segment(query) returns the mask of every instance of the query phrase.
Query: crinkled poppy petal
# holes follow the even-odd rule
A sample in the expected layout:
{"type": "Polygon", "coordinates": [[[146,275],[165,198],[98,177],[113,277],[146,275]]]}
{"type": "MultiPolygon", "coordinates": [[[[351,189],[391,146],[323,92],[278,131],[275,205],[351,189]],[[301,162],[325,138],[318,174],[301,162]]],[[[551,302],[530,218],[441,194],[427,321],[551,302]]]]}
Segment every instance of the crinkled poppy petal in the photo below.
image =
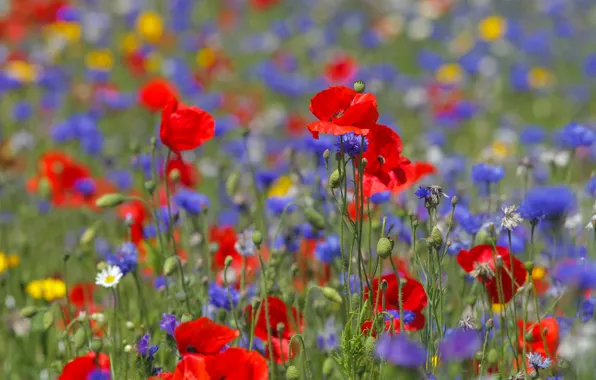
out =
{"type": "Polygon", "coordinates": [[[366,94],[359,103],[354,103],[348,108],[345,111],[341,116],[334,120],[335,123],[341,125],[349,125],[367,129],[376,129],[376,123],[379,117],[378,108],[377,110],[376,100],[372,94],[366,94]]]}
{"type": "Polygon", "coordinates": [[[212,378],[207,371],[206,362],[205,358],[199,355],[185,355],[178,363],[171,379],[174,380],[211,380],[212,378]]]}
{"type": "Polygon", "coordinates": [[[257,351],[249,351],[243,348],[230,348],[219,354],[206,358],[207,370],[210,376],[214,379],[239,380],[266,380],[268,377],[268,368],[266,360],[257,351]],[[229,364],[234,362],[234,366],[229,364]]]}
{"type": "Polygon", "coordinates": [[[394,193],[400,193],[410,188],[414,185],[421,179],[427,175],[436,173],[436,168],[431,164],[423,162],[417,162],[407,165],[402,165],[397,169],[391,172],[390,175],[392,177],[391,190],[394,193]]]}
{"type": "Polygon", "coordinates": [[[423,313],[419,312],[414,312],[415,315],[413,321],[405,325],[405,329],[408,331],[418,331],[424,328],[425,324],[425,317],[423,313]]]}
{"type": "MultiPolygon", "coordinates": [[[[368,142],[368,149],[362,156],[368,160],[365,170],[368,173],[375,173],[380,171],[387,172],[399,166],[401,162],[401,154],[403,146],[400,136],[391,128],[383,125],[376,125],[367,136],[368,142]]],[[[367,103],[360,103],[360,105],[367,103]]]]}
{"type": "Polygon", "coordinates": [[[333,86],[316,94],[311,100],[310,109],[313,115],[321,121],[330,121],[337,117],[337,115],[345,112],[350,106],[357,93],[352,89],[342,86],[333,86]]]}
{"type": "Polygon", "coordinates": [[[363,178],[363,188],[364,196],[369,197],[375,194],[391,190],[391,185],[393,182],[390,173],[382,172],[381,171],[374,173],[364,173],[363,178]]]}
{"type": "Polygon", "coordinates": [[[457,261],[460,266],[467,272],[471,272],[474,268],[474,258],[469,251],[463,249],[458,253],[457,257],[457,261]]]}
{"type": "Polygon", "coordinates": [[[182,323],[176,328],[174,335],[180,354],[184,355],[188,353],[194,353],[210,355],[219,353],[224,347],[239,336],[239,331],[228,327],[224,325],[217,324],[206,317],[201,317],[199,319],[182,323]]]}
{"type": "Polygon", "coordinates": [[[58,379],[59,380],[77,380],[86,379],[90,372],[96,369],[110,370],[110,361],[108,356],[102,353],[97,357],[95,352],[91,352],[83,356],[78,357],[66,364],[58,379]]]}

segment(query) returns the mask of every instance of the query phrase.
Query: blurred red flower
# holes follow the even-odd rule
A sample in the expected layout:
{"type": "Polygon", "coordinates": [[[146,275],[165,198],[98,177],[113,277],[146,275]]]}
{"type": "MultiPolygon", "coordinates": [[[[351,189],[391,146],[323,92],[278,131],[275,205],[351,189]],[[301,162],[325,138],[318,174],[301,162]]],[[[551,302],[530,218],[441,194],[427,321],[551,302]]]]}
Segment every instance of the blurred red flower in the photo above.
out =
{"type": "Polygon", "coordinates": [[[172,151],[177,153],[181,151],[192,150],[214,137],[215,131],[215,122],[213,117],[207,112],[196,107],[190,107],[178,102],[175,98],[171,98],[163,109],[160,130],[160,138],[163,144],[167,146],[172,151]]]}
{"type": "Polygon", "coordinates": [[[324,69],[325,77],[330,84],[337,84],[346,85],[353,81],[356,75],[358,68],[355,59],[346,55],[340,55],[335,57],[328,63],[326,65],[324,69]]]}
{"type": "Polygon", "coordinates": [[[521,319],[517,321],[518,329],[518,347],[520,352],[523,352],[524,336],[526,340],[526,352],[536,352],[555,360],[560,338],[559,333],[559,327],[556,318],[552,317],[542,318],[541,322],[529,322],[524,325],[524,323],[521,319]]]}
{"type": "Polygon", "coordinates": [[[158,112],[164,109],[170,100],[177,97],[177,92],[173,85],[164,79],[153,79],[142,86],[139,90],[139,103],[150,111],[153,112],[158,112]]]}
{"type": "Polygon", "coordinates": [[[175,329],[174,334],[179,353],[183,355],[189,354],[214,355],[218,353],[228,344],[239,336],[240,332],[223,325],[217,324],[206,317],[202,317],[193,321],[183,322],[175,329]]]}
{"type": "Polygon", "coordinates": [[[91,372],[97,369],[106,370],[110,371],[110,360],[108,356],[102,353],[97,354],[92,351],[85,355],[77,357],[65,365],[58,379],[59,380],[79,380],[86,379],[91,372]]]}

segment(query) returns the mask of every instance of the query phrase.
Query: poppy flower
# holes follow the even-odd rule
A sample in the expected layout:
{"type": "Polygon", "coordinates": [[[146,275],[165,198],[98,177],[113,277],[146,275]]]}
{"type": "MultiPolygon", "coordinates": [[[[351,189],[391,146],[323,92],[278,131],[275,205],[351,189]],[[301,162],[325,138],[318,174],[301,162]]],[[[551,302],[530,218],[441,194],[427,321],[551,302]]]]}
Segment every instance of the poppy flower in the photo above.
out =
{"type": "Polygon", "coordinates": [[[73,286],[69,291],[69,300],[71,304],[76,308],[85,308],[89,304],[93,302],[93,291],[95,287],[95,283],[80,283],[73,286]]]}
{"type": "Polygon", "coordinates": [[[518,346],[520,351],[523,351],[524,336],[526,341],[526,352],[534,352],[542,354],[554,360],[558,349],[560,336],[558,322],[553,316],[541,319],[540,323],[536,322],[529,322],[524,325],[523,320],[518,320],[518,346]]]}
{"type": "Polygon", "coordinates": [[[407,189],[414,185],[418,180],[427,175],[435,172],[435,168],[431,164],[425,163],[411,163],[409,159],[401,155],[403,144],[399,135],[392,129],[383,125],[377,125],[367,137],[368,141],[368,150],[362,155],[367,161],[362,179],[364,195],[368,197],[381,192],[390,191],[394,193],[398,193],[407,189]]]}
{"type": "Polygon", "coordinates": [[[207,371],[206,366],[206,358],[199,355],[185,355],[178,363],[174,372],[172,373],[168,372],[164,372],[156,376],[149,377],[149,380],[156,380],[160,379],[165,380],[212,380],[212,378],[207,371]]]}
{"type": "Polygon", "coordinates": [[[250,3],[252,7],[260,11],[262,11],[272,7],[278,4],[280,0],[250,0],[250,3]]]}
{"type": "Polygon", "coordinates": [[[266,380],[268,377],[268,368],[267,363],[261,354],[256,351],[251,351],[241,348],[230,348],[217,355],[206,358],[207,370],[212,379],[241,380],[266,380]],[[231,362],[235,365],[230,365],[231,362]]]}
{"type": "Polygon", "coordinates": [[[371,94],[361,94],[350,88],[341,86],[334,86],[320,92],[311,99],[310,108],[311,113],[316,116],[319,121],[309,124],[308,128],[314,138],[317,139],[320,133],[331,134],[337,136],[352,132],[357,135],[367,135],[371,129],[375,128],[379,115],[375,96],[371,94]]]}
{"type": "Polygon", "coordinates": [[[87,376],[93,371],[97,369],[106,370],[110,371],[110,360],[108,356],[102,353],[98,354],[92,351],[85,355],[77,357],[65,365],[58,379],[59,380],[76,380],[87,379],[87,376]]]}
{"type": "Polygon", "coordinates": [[[176,153],[181,151],[192,150],[196,148],[213,137],[215,133],[215,122],[213,117],[205,111],[193,106],[190,107],[178,102],[175,98],[171,98],[163,109],[160,130],[160,138],[163,144],[176,153]]]}
{"type": "Polygon", "coordinates": [[[351,56],[341,56],[333,57],[333,60],[326,65],[324,70],[325,74],[325,77],[329,83],[336,84],[346,84],[352,82],[357,72],[357,65],[355,60],[351,56]]]}
{"type": "MultiPolygon", "coordinates": [[[[290,339],[294,333],[302,330],[302,318],[298,316],[298,312],[296,308],[292,306],[292,317],[290,317],[289,312],[284,301],[277,297],[273,296],[267,296],[269,311],[269,322],[266,318],[264,305],[261,309],[259,313],[256,317],[257,321],[255,325],[254,335],[262,340],[266,341],[268,337],[267,328],[269,328],[272,342],[274,360],[279,364],[289,360],[290,346],[290,339]],[[285,326],[281,332],[277,327],[281,325],[285,326]]],[[[248,305],[245,310],[249,325],[253,315],[253,310],[252,305],[248,305]]],[[[269,349],[268,347],[265,357],[268,357],[269,349]]],[[[295,352],[293,347],[291,353],[295,352]]]]}
{"type": "MultiPolygon", "coordinates": [[[[197,168],[193,165],[184,161],[181,157],[174,157],[169,160],[166,165],[165,172],[166,177],[170,182],[170,175],[172,171],[177,170],[179,176],[177,183],[189,188],[195,188],[200,178],[197,168]]],[[[174,183],[171,183],[171,187],[175,185],[174,183]]]]}
{"type": "MultiPolygon", "coordinates": [[[[400,273],[400,278],[405,280],[401,287],[402,309],[406,320],[404,321],[406,330],[411,331],[416,331],[422,329],[425,323],[425,318],[421,311],[428,305],[428,299],[422,284],[404,273],[400,273]]],[[[399,311],[400,296],[399,293],[399,281],[395,274],[391,273],[380,277],[375,277],[372,281],[372,293],[367,286],[364,292],[364,299],[368,300],[369,297],[373,297],[372,301],[374,310],[378,313],[383,312],[383,292],[385,295],[385,309],[399,311]],[[387,281],[387,290],[384,292],[379,289],[379,284],[384,281],[387,281]]],[[[393,322],[399,325],[399,314],[398,313],[393,322]]]]}
{"type": "Polygon", "coordinates": [[[206,317],[202,317],[195,320],[181,323],[174,331],[174,337],[176,341],[179,353],[182,355],[190,354],[213,355],[218,353],[228,344],[239,336],[240,332],[223,325],[218,324],[206,317]]]}
{"type": "Polygon", "coordinates": [[[140,243],[143,239],[143,226],[148,217],[148,213],[143,202],[139,200],[132,200],[134,201],[127,202],[119,206],[117,210],[119,217],[130,222],[130,240],[136,244],[140,243]]]}
{"type": "Polygon", "coordinates": [[[155,112],[161,111],[167,105],[171,98],[176,98],[177,94],[175,88],[167,81],[163,79],[153,79],[142,86],[139,91],[139,103],[150,111],[155,112]]]}
{"type": "Polygon", "coordinates": [[[487,288],[492,304],[504,304],[510,301],[518,290],[526,282],[527,272],[522,262],[511,255],[508,249],[500,246],[496,246],[496,252],[493,252],[493,247],[490,245],[480,245],[472,248],[471,251],[461,250],[457,257],[459,265],[469,274],[474,277],[487,288]],[[502,260],[502,266],[497,265],[498,260],[502,260]],[[510,270],[513,264],[513,271],[510,270]]]}

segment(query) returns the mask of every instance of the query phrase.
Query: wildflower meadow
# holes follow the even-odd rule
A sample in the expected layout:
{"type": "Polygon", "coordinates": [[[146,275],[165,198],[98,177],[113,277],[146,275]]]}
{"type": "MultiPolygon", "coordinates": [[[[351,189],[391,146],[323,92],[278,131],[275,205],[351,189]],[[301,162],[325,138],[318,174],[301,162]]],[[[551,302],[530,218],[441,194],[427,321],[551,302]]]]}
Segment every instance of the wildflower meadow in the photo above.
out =
{"type": "Polygon", "coordinates": [[[596,0],[4,0],[0,2],[0,380],[370,380],[493,379],[596,380],[596,238],[596,0]]]}

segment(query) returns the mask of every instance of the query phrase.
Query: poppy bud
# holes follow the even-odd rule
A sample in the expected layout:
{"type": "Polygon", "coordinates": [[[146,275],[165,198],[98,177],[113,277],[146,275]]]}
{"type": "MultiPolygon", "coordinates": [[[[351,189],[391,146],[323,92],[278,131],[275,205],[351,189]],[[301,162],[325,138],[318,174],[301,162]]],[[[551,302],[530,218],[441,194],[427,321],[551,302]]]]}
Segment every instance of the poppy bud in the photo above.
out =
{"type": "Polygon", "coordinates": [[[496,258],[495,262],[495,266],[498,268],[502,268],[504,265],[504,261],[502,256],[500,255],[499,254],[496,258]]]}
{"type": "Polygon", "coordinates": [[[385,291],[386,290],[388,289],[388,283],[387,281],[383,279],[381,282],[381,289],[385,291]]]}
{"type": "Polygon", "coordinates": [[[331,189],[335,189],[339,187],[341,185],[342,179],[338,170],[336,169],[330,174],[329,179],[329,186],[331,189]]]}
{"type": "Polygon", "coordinates": [[[99,339],[96,338],[91,341],[90,348],[92,351],[99,352],[102,350],[103,346],[103,341],[100,339],[99,339]]]}
{"type": "Polygon", "coordinates": [[[44,330],[48,330],[49,329],[53,326],[54,322],[54,316],[52,311],[51,309],[47,311],[46,311],[43,317],[43,326],[44,330]]]}
{"type": "Polygon", "coordinates": [[[416,219],[412,221],[412,226],[415,230],[418,226],[418,222],[419,224],[418,219],[417,221],[416,219]]]}
{"type": "Polygon", "coordinates": [[[276,326],[276,329],[279,335],[281,336],[285,329],[285,324],[283,322],[279,322],[276,326]]]}
{"type": "Polygon", "coordinates": [[[181,320],[182,323],[192,321],[193,319],[191,315],[187,313],[186,313],[182,315],[181,320]]]}
{"type": "Polygon", "coordinates": [[[73,339],[74,343],[75,349],[79,349],[82,348],[85,343],[86,339],[86,333],[85,329],[81,327],[76,332],[73,339]]]}
{"type": "Polygon", "coordinates": [[[79,241],[81,246],[86,246],[90,244],[95,238],[96,234],[96,225],[93,225],[85,230],[81,237],[79,241]]]}
{"type": "Polygon", "coordinates": [[[96,266],[97,270],[100,271],[101,271],[108,268],[108,264],[106,262],[103,261],[99,262],[96,266]]]}
{"type": "Polygon", "coordinates": [[[368,161],[366,158],[362,158],[361,162],[362,162],[363,167],[365,167],[367,165],[368,161]]]}
{"type": "Polygon", "coordinates": [[[323,375],[327,377],[330,376],[333,371],[334,367],[333,359],[329,357],[327,357],[323,363],[322,370],[323,375]]]}
{"type": "Polygon", "coordinates": [[[453,207],[454,206],[458,203],[458,198],[457,196],[453,196],[451,199],[451,203],[453,207]]]}
{"type": "Polygon", "coordinates": [[[257,230],[254,230],[252,234],[252,240],[256,247],[259,249],[263,241],[263,236],[261,232],[257,230]]]}
{"type": "Polygon", "coordinates": [[[380,257],[385,259],[386,258],[390,257],[393,247],[393,242],[389,239],[385,237],[381,237],[383,238],[380,238],[377,244],[377,253],[380,257]]]}
{"type": "Polygon", "coordinates": [[[527,271],[530,275],[532,274],[534,267],[534,263],[532,261],[528,261],[524,264],[527,271]]]}
{"type": "Polygon", "coordinates": [[[438,249],[442,246],[443,242],[443,237],[441,232],[439,228],[435,226],[432,231],[431,236],[428,240],[429,245],[437,249],[438,249]]]}
{"type": "Polygon", "coordinates": [[[496,229],[494,223],[489,223],[487,230],[491,236],[494,236],[496,232],[496,229]]]}
{"type": "Polygon", "coordinates": [[[153,137],[151,137],[150,141],[150,145],[153,147],[155,147],[157,143],[157,139],[154,135],[153,137]]]}
{"type": "Polygon", "coordinates": [[[286,373],[286,379],[289,380],[296,380],[300,379],[300,376],[299,371],[297,367],[293,365],[291,365],[287,368],[286,373]]]}
{"type": "Polygon", "coordinates": [[[331,153],[329,149],[326,149],[323,153],[323,158],[326,160],[324,161],[328,161],[331,155],[331,153]]]}
{"type": "Polygon", "coordinates": [[[22,317],[26,318],[30,318],[37,314],[39,310],[38,309],[37,307],[33,306],[28,306],[21,309],[20,314],[22,317]]]}
{"type": "Polygon", "coordinates": [[[372,336],[368,336],[365,341],[364,346],[365,355],[370,358],[374,358],[375,352],[376,343],[376,339],[372,336]]]}
{"type": "Polygon", "coordinates": [[[240,179],[240,173],[238,172],[234,172],[229,175],[229,176],[226,181],[226,191],[228,195],[229,196],[233,196],[236,192],[237,191],[240,179]]]}
{"type": "Polygon", "coordinates": [[[532,342],[534,341],[534,337],[532,333],[530,332],[529,332],[525,334],[525,338],[526,342],[532,342]]]}
{"type": "Polygon", "coordinates": [[[494,326],[494,320],[491,318],[486,321],[485,326],[488,330],[492,329],[494,326]]]}
{"type": "Polygon", "coordinates": [[[318,230],[323,230],[325,227],[325,220],[324,218],[319,212],[312,208],[307,208],[305,211],[305,215],[306,219],[312,227],[318,230]]]}
{"type": "Polygon", "coordinates": [[[359,80],[355,82],[353,86],[354,90],[359,93],[364,93],[364,92],[366,89],[366,85],[364,81],[360,80],[359,80]]]}
{"type": "Polygon", "coordinates": [[[97,207],[102,208],[108,208],[115,207],[125,202],[126,198],[126,197],[121,194],[117,193],[110,193],[112,194],[107,194],[102,196],[98,199],[97,199],[95,203],[97,207]]]}
{"type": "Polygon", "coordinates": [[[144,182],[144,187],[148,194],[151,195],[154,193],[156,186],[155,182],[153,180],[149,180],[144,182]]]}
{"type": "Polygon", "coordinates": [[[181,175],[179,170],[177,169],[172,169],[169,174],[169,179],[174,183],[178,183],[181,175]]]}
{"type": "Polygon", "coordinates": [[[251,304],[253,308],[255,310],[259,308],[261,300],[259,297],[253,297],[252,301],[251,299],[251,304]]]}
{"type": "Polygon", "coordinates": [[[232,256],[229,256],[229,255],[225,257],[225,263],[224,261],[225,268],[230,268],[228,267],[232,264],[233,260],[232,256]]]}
{"type": "Polygon", "coordinates": [[[336,303],[341,304],[343,301],[341,295],[334,288],[328,287],[322,287],[321,290],[324,296],[329,300],[336,303]]]}
{"type": "Polygon", "coordinates": [[[171,276],[174,272],[176,269],[178,262],[178,257],[176,256],[171,256],[166,259],[163,267],[164,275],[167,276],[171,276]]]}

